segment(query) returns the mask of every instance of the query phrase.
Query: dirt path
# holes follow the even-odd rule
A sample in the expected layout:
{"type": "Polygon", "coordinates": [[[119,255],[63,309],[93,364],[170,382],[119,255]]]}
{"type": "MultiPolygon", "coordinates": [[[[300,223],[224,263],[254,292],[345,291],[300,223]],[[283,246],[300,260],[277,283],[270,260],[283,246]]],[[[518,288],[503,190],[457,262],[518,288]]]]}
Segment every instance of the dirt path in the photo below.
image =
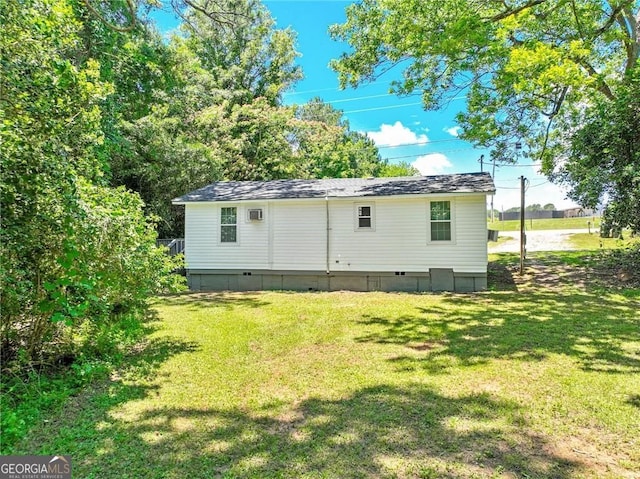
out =
{"type": "MultiPolygon", "coordinates": [[[[552,251],[571,250],[573,247],[569,240],[570,235],[580,233],[587,233],[588,229],[569,229],[565,230],[542,230],[526,231],[527,242],[526,247],[528,252],[543,251],[552,251]]],[[[510,237],[507,241],[498,243],[490,242],[488,248],[489,253],[516,252],[520,251],[520,231],[500,231],[500,237],[510,237]]]]}

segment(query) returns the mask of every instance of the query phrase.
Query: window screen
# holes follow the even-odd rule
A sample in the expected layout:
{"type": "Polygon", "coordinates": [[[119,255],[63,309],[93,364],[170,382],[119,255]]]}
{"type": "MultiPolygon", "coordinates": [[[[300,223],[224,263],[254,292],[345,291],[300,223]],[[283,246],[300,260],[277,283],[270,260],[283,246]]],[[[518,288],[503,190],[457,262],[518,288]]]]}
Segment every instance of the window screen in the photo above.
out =
{"type": "Polygon", "coordinates": [[[221,234],[220,238],[221,242],[226,243],[233,243],[237,242],[237,207],[222,207],[221,210],[221,234]]]}
{"type": "Polygon", "coordinates": [[[430,203],[431,240],[432,241],[451,241],[451,201],[434,201],[430,203]]]}
{"type": "Polygon", "coordinates": [[[372,228],[372,221],[371,206],[358,206],[358,228],[372,228]]]}

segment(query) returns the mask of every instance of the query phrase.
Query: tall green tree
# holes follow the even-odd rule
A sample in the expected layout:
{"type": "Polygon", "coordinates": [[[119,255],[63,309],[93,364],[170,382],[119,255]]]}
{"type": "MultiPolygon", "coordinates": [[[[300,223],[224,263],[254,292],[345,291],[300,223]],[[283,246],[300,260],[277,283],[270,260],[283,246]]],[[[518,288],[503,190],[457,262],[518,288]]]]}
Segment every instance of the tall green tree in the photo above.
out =
{"type": "Polygon", "coordinates": [[[381,159],[377,148],[372,140],[362,133],[351,130],[348,121],[344,119],[342,111],[336,109],[319,98],[315,98],[305,104],[294,106],[294,121],[292,122],[291,139],[301,166],[303,177],[310,178],[357,177],[378,176],[384,163],[381,159]]]}
{"type": "Polygon", "coordinates": [[[123,185],[130,190],[138,192],[144,201],[146,212],[159,218],[158,229],[161,237],[182,236],[182,209],[171,206],[171,199],[186,191],[223,177],[224,168],[221,150],[207,143],[207,137],[211,132],[202,129],[197,120],[202,111],[223,101],[224,95],[211,74],[203,68],[199,59],[181,39],[175,39],[166,46],[163,76],[171,79],[161,85],[156,85],[152,91],[150,102],[144,115],[131,117],[120,115],[114,125],[113,141],[109,156],[109,163],[111,167],[111,183],[115,186],[123,185]]]}
{"type": "Polygon", "coordinates": [[[106,187],[107,165],[100,153],[104,141],[102,106],[114,90],[112,85],[102,79],[99,61],[85,54],[82,38],[83,24],[71,0],[8,0],[0,3],[0,50],[2,54],[0,81],[0,132],[2,181],[0,185],[1,210],[0,254],[3,290],[1,299],[2,319],[0,328],[3,358],[38,360],[63,348],[74,349],[74,334],[81,325],[101,327],[109,325],[115,309],[138,307],[173,265],[156,247],[152,222],[142,216],[140,199],[135,195],[106,187]],[[106,272],[126,269],[136,274],[111,275],[106,272]],[[95,230],[101,224],[101,235],[95,230]]]}
{"type": "Polygon", "coordinates": [[[27,325],[23,345],[28,356],[35,355],[49,329],[49,314],[38,314],[38,305],[48,295],[43,285],[63,270],[57,260],[63,256],[63,241],[77,211],[76,178],[80,176],[100,182],[104,166],[94,161],[93,148],[102,141],[99,104],[110,91],[110,87],[99,80],[99,64],[90,60],[80,67],[71,62],[79,46],[77,33],[80,27],[68,2],[43,2],[10,0],[0,5],[0,46],[3,58],[0,85],[2,126],[0,131],[2,179],[0,186],[2,211],[1,247],[3,284],[2,305],[2,333],[5,352],[17,344],[18,324],[22,321],[27,325]]]}
{"type": "MultiPolygon", "coordinates": [[[[141,72],[135,77],[148,97],[142,98],[136,116],[121,112],[113,136],[116,140],[109,156],[113,185],[124,185],[142,195],[148,212],[161,218],[158,226],[161,236],[183,235],[182,209],[171,206],[171,198],[220,179],[269,179],[295,176],[292,152],[286,136],[291,111],[280,107],[281,94],[302,76],[294,61],[297,55],[294,46],[295,36],[291,30],[278,30],[264,5],[252,0],[233,1],[221,0],[214,2],[184,2],[176,4],[183,18],[182,35],[172,37],[166,45],[150,34],[138,35],[138,43],[131,41],[127,44],[134,55],[126,55],[118,69],[137,64],[141,72]]],[[[120,81],[114,84],[126,100],[136,89],[120,81]]],[[[124,103],[114,94],[114,102],[119,105],[124,103]]]]}
{"type": "Polygon", "coordinates": [[[147,213],[159,218],[158,227],[161,236],[171,237],[183,235],[183,209],[170,205],[173,197],[217,180],[264,180],[284,178],[376,176],[385,165],[371,140],[361,133],[351,131],[340,112],[319,101],[298,107],[281,106],[282,94],[301,77],[301,70],[295,63],[295,32],[277,29],[267,9],[255,0],[175,1],[174,5],[182,17],[181,33],[164,42],[146,23],[136,19],[124,25],[125,17],[113,13],[126,8],[126,2],[106,2],[98,4],[99,14],[75,0],[76,16],[82,19],[79,35],[82,57],[99,59],[101,79],[112,86],[112,91],[101,103],[101,125],[105,137],[98,151],[106,164],[111,185],[125,187],[142,195],[147,213]],[[106,22],[107,18],[119,18],[121,23],[106,22]]]}
{"type": "Polygon", "coordinates": [[[75,62],[80,63],[92,59],[100,64],[100,80],[111,84],[111,92],[100,103],[103,140],[97,151],[109,171],[115,169],[116,178],[109,178],[114,186],[124,184],[119,181],[118,158],[127,154],[128,143],[122,128],[123,123],[134,121],[149,114],[157,103],[159,92],[172,92],[176,86],[175,64],[177,60],[152,24],[134,15],[152,7],[147,0],[110,0],[102,2],[86,2],[82,0],[70,0],[69,4],[73,6],[74,14],[80,25],[77,35],[78,45],[75,62]]]}
{"type": "Polygon", "coordinates": [[[588,208],[596,208],[604,197],[609,205],[606,214],[609,226],[631,226],[636,232],[640,232],[640,67],[636,67],[628,81],[618,87],[616,98],[612,100],[605,98],[598,98],[590,105],[584,109],[580,127],[571,133],[570,153],[562,167],[556,176],[557,180],[569,185],[572,198],[588,208]]]}
{"type": "Polygon", "coordinates": [[[303,77],[301,69],[294,61],[298,54],[295,49],[296,34],[290,29],[277,29],[275,23],[268,10],[259,0],[221,0],[214,2],[190,2],[182,17],[186,20],[181,27],[189,47],[199,58],[203,67],[211,73],[220,90],[234,93],[236,102],[249,102],[256,97],[265,98],[272,106],[280,103],[282,93],[303,77]]]}
{"type": "Polygon", "coordinates": [[[406,162],[392,163],[386,162],[381,169],[378,176],[383,177],[389,177],[412,176],[419,176],[420,172],[414,167],[410,163],[406,162]]]}
{"type": "MultiPolygon", "coordinates": [[[[559,173],[571,184],[579,188],[582,179],[562,167],[580,145],[578,141],[572,149],[572,132],[581,128],[588,119],[584,113],[601,101],[611,111],[630,86],[640,52],[640,3],[636,0],[445,0],[437,2],[417,2],[410,0],[366,0],[348,7],[346,23],[332,27],[332,36],[349,43],[353,50],[332,63],[343,85],[357,85],[369,81],[390,70],[403,72],[392,89],[399,94],[421,93],[425,109],[439,108],[456,95],[466,94],[468,108],[457,115],[462,128],[461,137],[491,150],[497,161],[513,161],[516,141],[525,143],[524,155],[541,161],[546,174],[559,173]]],[[[640,126],[635,123],[631,125],[637,132],[640,126]]]]}

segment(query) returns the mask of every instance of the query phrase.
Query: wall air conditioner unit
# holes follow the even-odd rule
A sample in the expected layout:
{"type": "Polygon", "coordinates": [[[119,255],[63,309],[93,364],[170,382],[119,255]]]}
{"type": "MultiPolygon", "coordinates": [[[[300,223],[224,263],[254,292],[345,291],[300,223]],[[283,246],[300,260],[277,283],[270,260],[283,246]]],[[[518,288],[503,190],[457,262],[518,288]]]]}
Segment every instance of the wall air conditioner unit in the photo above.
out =
{"type": "Polygon", "coordinates": [[[249,209],[248,212],[248,217],[250,221],[262,221],[263,219],[263,210],[261,209],[249,209]]]}

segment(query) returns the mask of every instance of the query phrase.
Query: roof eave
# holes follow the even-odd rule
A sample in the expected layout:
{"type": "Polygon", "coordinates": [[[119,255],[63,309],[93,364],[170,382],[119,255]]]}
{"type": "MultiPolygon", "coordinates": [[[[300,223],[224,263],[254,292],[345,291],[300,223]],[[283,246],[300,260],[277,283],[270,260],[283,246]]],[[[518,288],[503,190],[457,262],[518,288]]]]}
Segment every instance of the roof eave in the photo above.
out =
{"type": "MultiPolygon", "coordinates": [[[[334,199],[359,200],[393,198],[422,198],[432,196],[438,196],[442,195],[453,196],[488,195],[497,193],[495,189],[491,190],[477,191],[449,191],[422,193],[412,193],[388,195],[364,195],[342,196],[333,196],[329,193],[328,198],[334,199]]],[[[172,204],[176,205],[216,203],[259,202],[276,201],[297,201],[324,200],[325,196],[319,197],[299,197],[277,198],[246,198],[224,199],[201,199],[191,200],[179,198],[172,200],[172,204]]]]}

